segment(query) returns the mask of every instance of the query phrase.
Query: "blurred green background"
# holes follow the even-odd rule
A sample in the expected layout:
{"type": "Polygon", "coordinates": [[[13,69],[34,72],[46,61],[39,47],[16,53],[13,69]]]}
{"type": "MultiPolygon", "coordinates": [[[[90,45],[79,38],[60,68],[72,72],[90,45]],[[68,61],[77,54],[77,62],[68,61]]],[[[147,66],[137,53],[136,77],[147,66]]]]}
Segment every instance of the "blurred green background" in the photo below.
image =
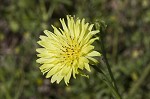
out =
{"type": "MultiPolygon", "coordinates": [[[[88,79],[84,77],[78,76],[77,79],[71,79],[69,86],[66,86],[63,81],[59,85],[55,84],[51,84],[49,79],[45,79],[39,69],[39,65],[34,61],[37,59],[35,50],[38,46],[36,42],[39,40],[39,35],[42,34],[44,29],[47,29],[52,31],[51,24],[53,24],[57,27],[61,26],[58,18],[64,18],[68,15],[76,15],[77,17],[84,18],[89,22],[94,23],[95,19],[105,21],[107,25],[106,32],[105,44],[107,51],[107,55],[120,92],[122,97],[126,99],[130,96],[134,99],[150,99],[150,0],[0,0],[0,99],[110,99],[110,92],[108,88],[99,78],[102,75],[98,75],[94,70],[89,74],[90,78],[88,79]]],[[[99,46],[97,42],[97,46],[99,46]]]]}

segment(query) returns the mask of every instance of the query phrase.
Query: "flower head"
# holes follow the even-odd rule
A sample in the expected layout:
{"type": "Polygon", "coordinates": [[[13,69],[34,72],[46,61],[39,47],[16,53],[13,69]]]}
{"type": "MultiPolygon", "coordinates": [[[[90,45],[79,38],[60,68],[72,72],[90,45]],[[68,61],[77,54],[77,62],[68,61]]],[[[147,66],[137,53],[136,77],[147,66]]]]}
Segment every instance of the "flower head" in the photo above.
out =
{"type": "Polygon", "coordinates": [[[51,76],[51,81],[52,83],[56,81],[58,84],[63,78],[65,82],[67,84],[68,84],[71,77],[73,75],[74,78],[76,78],[76,74],[80,73],[78,72],[79,68],[81,70],[85,69],[90,72],[89,62],[92,61],[94,62],[92,63],[97,63],[97,60],[93,57],[102,55],[99,52],[95,51],[94,52],[94,47],[95,46],[91,45],[95,40],[100,39],[97,37],[93,38],[93,34],[94,35],[100,31],[98,30],[92,31],[93,25],[94,24],[85,23],[85,19],[79,20],[81,19],[74,19],[74,17],[68,16],[67,17],[67,23],[65,23],[64,19],[60,19],[60,21],[62,25],[62,30],[61,28],[57,29],[56,27],[52,26],[54,30],[54,32],[51,32],[47,30],[44,30],[44,34],[45,32],[46,36],[40,36],[41,41],[38,41],[38,44],[42,46],[42,48],[37,48],[36,50],[39,54],[36,56],[41,57],[36,61],[41,64],[42,64],[40,67],[41,72],[44,74],[46,73],[46,78],[50,78],[51,76]]]}

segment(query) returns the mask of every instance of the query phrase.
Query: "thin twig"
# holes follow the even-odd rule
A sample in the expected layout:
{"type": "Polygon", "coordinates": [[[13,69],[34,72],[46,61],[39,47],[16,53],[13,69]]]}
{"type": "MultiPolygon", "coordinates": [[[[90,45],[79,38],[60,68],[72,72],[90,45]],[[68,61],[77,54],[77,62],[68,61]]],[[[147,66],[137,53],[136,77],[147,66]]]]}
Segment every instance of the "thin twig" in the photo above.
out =
{"type": "Polygon", "coordinates": [[[111,78],[112,84],[116,90],[116,91],[119,96],[119,98],[117,99],[122,99],[120,94],[119,93],[116,83],[115,79],[114,78],[113,74],[111,70],[110,65],[107,58],[106,54],[106,50],[104,44],[103,40],[104,41],[103,39],[104,37],[105,32],[104,34],[106,27],[105,23],[101,21],[102,22],[97,24],[99,25],[95,28],[100,29],[101,33],[99,33],[100,37],[100,44],[101,50],[104,60],[105,63],[107,67],[109,74],[111,78]]]}
{"type": "Polygon", "coordinates": [[[120,95],[118,93],[114,87],[112,83],[102,70],[99,68],[97,68],[99,67],[95,65],[91,65],[96,71],[102,74],[104,78],[101,80],[105,82],[112,92],[113,94],[116,98],[117,99],[121,99],[120,95]]]}

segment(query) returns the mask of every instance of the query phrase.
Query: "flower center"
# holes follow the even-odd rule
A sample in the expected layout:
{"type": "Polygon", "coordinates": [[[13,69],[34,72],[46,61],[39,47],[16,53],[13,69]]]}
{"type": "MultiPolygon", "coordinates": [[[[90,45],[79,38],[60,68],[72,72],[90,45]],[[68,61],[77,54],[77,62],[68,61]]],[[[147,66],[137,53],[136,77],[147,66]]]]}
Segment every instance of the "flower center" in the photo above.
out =
{"type": "Polygon", "coordinates": [[[80,56],[80,47],[76,44],[68,44],[68,46],[62,46],[63,48],[61,55],[62,55],[64,61],[67,61],[72,64],[74,60],[79,58],[80,56]]]}

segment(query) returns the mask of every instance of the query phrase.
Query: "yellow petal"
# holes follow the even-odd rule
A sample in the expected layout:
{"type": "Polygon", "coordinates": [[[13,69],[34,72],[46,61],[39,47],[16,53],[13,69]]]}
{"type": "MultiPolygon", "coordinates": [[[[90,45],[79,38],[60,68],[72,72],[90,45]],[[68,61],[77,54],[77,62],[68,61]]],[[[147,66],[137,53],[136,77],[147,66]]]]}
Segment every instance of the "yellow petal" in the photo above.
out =
{"type": "MultiPolygon", "coordinates": [[[[94,38],[89,40],[83,41],[85,42],[89,45],[93,43],[95,40],[99,40],[99,37],[94,38]]],[[[84,42],[84,44],[85,44],[85,43],[84,42]]]]}
{"type": "Polygon", "coordinates": [[[87,56],[101,56],[101,54],[100,53],[96,51],[93,51],[89,53],[88,52],[87,56]]]}
{"type": "Polygon", "coordinates": [[[40,67],[41,70],[54,67],[54,65],[52,64],[44,64],[41,66],[40,67]]]}
{"type": "Polygon", "coordinates": [[[37,43],[43,47],[49,49],[49,50],[52,49],[59,50],[59,48],[52,44],[47,41],[38,41],[37,43]]]}
{"type": "Polygon", "coordinates": [[[87,58],[85,57],[80,57],[80,61],[82,61],[84,63],[88,63],[89,62],[87,58]]]}
{"type": "Polygon", "coordinates": [[[78,74],[77,68],[76,67],[72,67],[73,76],[76,80],[76,74],[78,74]]]}
{"type": "Polygon", "coordinates": [[[42,35],[41,34],[39,38],[42,40],[44,40],[48,38],[48,37],[42,35]]]}
{"type": "Polygon", "coordinates": [[[40,58],[35,61],[38,63],[52,63],[56,61],[57,63],[58,61],[58,59],[56,58],[40,58]]]}
{"type": "Polygon", "coordinates": [[[51,83],[54,83],[57,79],[58,77],[56,73],[55,75],[53,75],[51,79],[51,83]]]}
{"type": "Polygon", "coordinates": [[[100,32],[99,30],[97,30],[89,32],[93,35],[94,35],[100,32]]]}
{"type": "Polygon", "coordinates": [[[89,51],[93,50],[94,48],[94,46],[90,45],[86,46],[88,45],[84,45],[82,49],[83,50],[81,50],[83,55],[89,53],[89,51]]]}
{"type": "Polygon", "coordinates": [[[81,56],[79,59],[79,63],[78,68],[82,69],[83,71],[84,64],[82,60],[81,61],[81,56]]]}
{"type": "Polygon", "coordinates": [[[88,59],[97,64],[98,62],[95,58],[89,57],[87,56],[88,59]]]}
{"type": "Polygon", "coordinates": [[[88,29],[90,31],[91,31],[94,25],[95,24],[91,24],[88,29]]]}
{"type": "Polygon", "coordinates": [[[46,30],[42,31],[49,37],[51,37],[50,33],[52,33],[50,31],[46,30]]]}
{"type": "Polygon", "coordinates": [[[56,74],[52,76],[51,81],[51,83],[54,83],[56,80],[58,84],[61,80],[62,80],[64,76],[60,75],[59,71],[57,74],[56,72],[56,74]]]}
{"type": "Polygon", "coordinates": [[[62,68],[62,72],[61,75],[65,76],[69,71],[71,67],[72,66],[66,66],[62,68]]]}
{"type": "Polygon", "coordinates": [[[55,74],[59,69],[59,66],[58,65],[54,67],[47,73],[46,78],[48,78],[55,74]]]}
{"type": "Polygon", "coordinates": [[[58,76],[57,80],[57,84],[61,83],[60,82],[63,78],[63,76],[59,75],[61,76],[58,76]]]}
{"type": "Polygon", "coordinates": [[[71,75],[72,71],[72,69],[70,69],[70,70],[64,78],[66,85],[68,85],[71,75]]]}
{"type": "Polygon", "coordinates": [[[80,20],[77,20],[76,24],[74,24],[74,29],[75,27],[74,31],[75,35],[75,39],[77,40],[80,34],[80,20]]]}
{"type": "Polygon", "coordinates": [[[84,63],[85,67],[85,69],[89,71],[90,73],[91,71],[91,70],[88,63],[84,63]]]}
{"type": "Polygon", "coordinates": [[[50,71],[51,68],[55,66],[51,64],[42,64],[44,65],[40,66],[40,69],[43,74],[43,75],[49,71],[50,71]]]}
{"type": "Polygon", "coordinates": [[[38,48],[35,50],[39,53],[47,53],[48,51],[44,48],[38,48]]]}

